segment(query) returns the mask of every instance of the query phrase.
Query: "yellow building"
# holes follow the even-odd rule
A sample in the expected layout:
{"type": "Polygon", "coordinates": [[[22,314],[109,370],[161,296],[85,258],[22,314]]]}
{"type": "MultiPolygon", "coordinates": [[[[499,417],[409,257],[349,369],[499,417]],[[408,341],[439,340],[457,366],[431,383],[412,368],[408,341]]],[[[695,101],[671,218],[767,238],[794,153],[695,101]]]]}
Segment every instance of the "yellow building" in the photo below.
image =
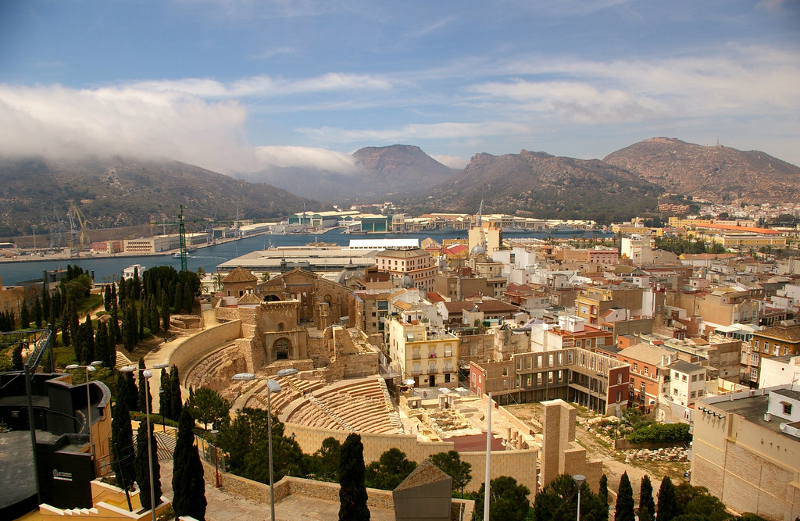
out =
{"type": "Polygon", "coordinates": [[[458,338],[454,335],[446,332],[442,329],[428,329],[424,324],[414,323],[403,323],[393,318],[389,324],[389,349],[393,368],[401,374],[403,380],[413,379],[416,387],[438,387],[455,388],[458,384],[458,338]]]}

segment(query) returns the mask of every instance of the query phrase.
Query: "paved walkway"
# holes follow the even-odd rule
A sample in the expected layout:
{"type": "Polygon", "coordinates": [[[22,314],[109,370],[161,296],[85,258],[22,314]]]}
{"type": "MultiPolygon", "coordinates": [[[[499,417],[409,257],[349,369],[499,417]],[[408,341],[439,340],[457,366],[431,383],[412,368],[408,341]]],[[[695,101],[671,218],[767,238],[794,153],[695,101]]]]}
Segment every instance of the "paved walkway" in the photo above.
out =
{"type": "MultiPolygon", "coordinates": [[[[236,521],[267,520],[271,517],[268,498],[262,503],[237,495],[235,491],[224,488],[215,488],[214,468],[204,463],[205,492],[208,503],[205,517],[206,521],[236,521]]],[[[302,496],[292,495],[275,503],[276,521],[338,521],[339,502],[313,499],[302,496]]],[[[161,462],[162,494],[172,499],[172,460],[161,462]]],[[[375,508],[370,508],[371,521],[395,521],[394,511],[375,508]]]]}

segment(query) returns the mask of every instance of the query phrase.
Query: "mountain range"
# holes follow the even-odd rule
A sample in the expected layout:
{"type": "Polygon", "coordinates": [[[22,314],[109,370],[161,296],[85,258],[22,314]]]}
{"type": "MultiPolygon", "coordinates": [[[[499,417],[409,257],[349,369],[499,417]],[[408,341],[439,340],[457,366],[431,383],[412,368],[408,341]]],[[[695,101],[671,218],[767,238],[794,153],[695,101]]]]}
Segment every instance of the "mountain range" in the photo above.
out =
{"type": "Polygon", "coordinates": [[[76,204],[92,228],[114,228],[140,225],[152,222],[176,222],[180,205],[184,206],[185,219],[189,222],[211,217],[216,214],[218,219],[236,219],[238,209],[240,218],[253,219],[279,218],[308,204],[311,209],[319,208],[319,204],[266,184],[250,183],[184,163],[170,160],[149,160],[115,157],[87,157],[81,159],[56,161],[39,158],[0,158],[0,236],[12,236],[30,232],[31,226],[36,224],[42,232],[47,221],[53,223],[60,219],[65,229],[70,229],[67,213],[70,204],[76,204]]]}
{"type": "Polygon", "coordinates": [[[238,208],[240,218],[263,220],[279,218],[302,209],[317,210],[332,202],[347,203],[392,200],[409,212],[440,211],[475,212],[483,199],[486,211],[536,217],[594,219],[603,223],[656,212],[658,198],[666,192],[694,196],[717,202],[788,202],[800,199],[800,168],[758,151],[746,152],[723,146],[706,147],[668,138],[652,138],[611,153],[602,160],[584,160],[523,150],[518,154],[476,154],[463,170],[454,170],[433,159],[416,146],[402,145],[363,148],[352,155],[353,171],[339,173],[310,168],[274,168],[249,175],[250,182],[171,160],[90,157],[56,161],[39,158],[0,158],[0,237],[29,233],[34,225],[43,230],[46,221],[65,220],[67,206],[77,204],[93,228],[120,227],[175,220],[180,205],[184,205],[187,220],[202,220],[216,214],[218,219],[235,219],[238,208]]]}
{"type": "Polygon", "coordinates": [[[382,147],[366,147],[352,153],[353,167],[346,173],[308,168],[272,166],[257,173],[236,176],[245,179],[267,183],[308,198],[326,202],[365,202],[408,194],[437,185],[458,172],[438,162],[426,154],[418,146],[402,145],[394,145],[382,147]]]}

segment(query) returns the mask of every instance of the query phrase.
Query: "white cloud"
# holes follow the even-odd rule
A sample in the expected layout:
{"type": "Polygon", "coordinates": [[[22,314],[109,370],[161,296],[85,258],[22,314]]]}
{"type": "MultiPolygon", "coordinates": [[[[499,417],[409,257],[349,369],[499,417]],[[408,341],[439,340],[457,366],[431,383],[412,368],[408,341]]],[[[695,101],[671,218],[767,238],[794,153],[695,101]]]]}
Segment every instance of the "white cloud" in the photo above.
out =
{"type": "Polygon", "coordinates": [[[93,90],[75,90],[56,85],[29,88],[0,85],[0,153],[8,155],[42,155],[50,157],[75,157],[86,154],[114,154],[152,157],[163,156],[220,171],[236,168],[249,169],[257,166],[251,149],[245,142],[243,127],[246,117],[245,109],[235,101],[209,103],[196,97],[172,92],[155,92],[129,88],[104,88],[93,90]]]}
{"type": "Polygon", "coordinates": [[[409,124],[398,128],[386,129],[349,129],[333,127],[305,128],[299,128],[295,130],[313,138],[331,142],[348,143],[363,141],[370,142],[392,143],[403,142],[413,143],[417,140],[448,139],[461,139],[485,136],[516,135],[531,132],[531,126],[512,122],[497,121],[482,123],[463,123],[447,122],[431,124],[409,124]]]}
{"type": "Polygon", "coordinates": [[[357,91],[372,90],[383,91],[392,89],[392,83],[386,78],[374,75],[354,74],[332,72],[315,77],[293,80],[271,77],[266,75],[250,77],[227,83],[211,79],[190,78],[177,80],[144,81],[131,84],[132,88],[149,91],[186,93],[205,98],[234,98],[269,97],[341,91],[357,91]]]}
{"type": "Polygon", "coordinates": [[[466,167],[469,162],[469,159],[465,159],[461,157],[456,156],[442,155],[432,155],[431,157],[437,161],[451,168],[458,169],[462,169],[466,167]]]}
{"type": "Polygon", "coordinates": [[[258,160],[261,164],[283,167],[298,167],[311,168],[345,174],[352,174],[356,172],[355,159],[349,154],[318,148],[291,146],[262,146],[256,148],[255,153],[258,160]]]}

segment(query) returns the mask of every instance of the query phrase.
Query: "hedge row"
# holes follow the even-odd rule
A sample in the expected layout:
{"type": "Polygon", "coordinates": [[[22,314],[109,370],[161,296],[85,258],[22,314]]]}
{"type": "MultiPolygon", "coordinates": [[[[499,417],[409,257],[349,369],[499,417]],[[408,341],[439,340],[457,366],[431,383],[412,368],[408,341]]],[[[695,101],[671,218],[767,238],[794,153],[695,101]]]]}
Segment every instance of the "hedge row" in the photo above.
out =
{"type": "Polygon", "coordinates": [[[679,423],[665,424],[654,423],[639,428],[635,430],[627,437],[630,442],[635,443],[655,442],[668,443],[687,443],[692,440],[692,436],[689,431],[690,427],[688,424],[679,423]]]}

